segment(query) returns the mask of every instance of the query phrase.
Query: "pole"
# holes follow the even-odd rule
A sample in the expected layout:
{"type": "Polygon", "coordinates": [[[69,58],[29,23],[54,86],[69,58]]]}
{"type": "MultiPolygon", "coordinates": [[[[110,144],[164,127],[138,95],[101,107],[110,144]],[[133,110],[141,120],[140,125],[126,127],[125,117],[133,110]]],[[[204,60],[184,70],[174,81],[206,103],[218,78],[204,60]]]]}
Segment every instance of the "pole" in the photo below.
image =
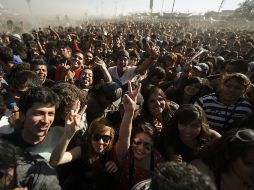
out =
{"type": "Polygon", "coordinates": [[[150,10],[152,14],[153,6],[153,0],[150,0],[150,10]]]}
{"type": "Polygon", "coordinates": [[[31,16],[32,14],[31,3],[30,5],[31,1],[32,0],[26,0],[31,16]]]}
{"type": "Polygon", "coordinates": [[[175,0],[173,0],[173,4],[171,13],[173,13],[175,4],[175,0]]]}
{"type": "Polygon", "coordinates": [[[164,0],[162,0],[162,4],[161,13],[163,14],[164,2],[164,0]]]}
{"type": "Polygon", "coordinates": [[[224,0],[222,0],[220,6],[218,10],[218,14],[219,13],[222,7],[224,2],[226,1],[224,0]]]}

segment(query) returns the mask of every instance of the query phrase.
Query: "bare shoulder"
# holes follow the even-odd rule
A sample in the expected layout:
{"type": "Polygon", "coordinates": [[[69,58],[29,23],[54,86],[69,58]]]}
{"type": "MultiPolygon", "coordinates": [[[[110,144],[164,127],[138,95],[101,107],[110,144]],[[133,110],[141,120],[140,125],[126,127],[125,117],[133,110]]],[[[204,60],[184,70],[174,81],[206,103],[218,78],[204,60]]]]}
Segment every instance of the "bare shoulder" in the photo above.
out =
{"type": "Polygon", "coordinates": [[[212,129],[209,129],[209,131],[211,135],[212,139],[216,139],[221,137],[221,134],[216,131],[212,129]]]}

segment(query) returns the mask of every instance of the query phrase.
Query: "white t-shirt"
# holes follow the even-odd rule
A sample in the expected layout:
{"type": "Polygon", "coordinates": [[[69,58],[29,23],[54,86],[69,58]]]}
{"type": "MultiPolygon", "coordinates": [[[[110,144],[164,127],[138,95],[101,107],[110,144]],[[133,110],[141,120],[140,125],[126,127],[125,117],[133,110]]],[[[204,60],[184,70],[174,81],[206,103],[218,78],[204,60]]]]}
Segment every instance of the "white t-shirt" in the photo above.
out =
{"type": "Polygon", "coordinates": [[[0,118],[0,136],[4,134],[12,134],[10,133],[14,132],[14,128],[12,127],[11,126],[9,122],[9,120],[8,120],[12,113],[10,112],[12,111],[6,110],[5,113],[5,115],[0,118]]]}
{"type": "Polygon", "coordinates": [[[123,85],[127,84],[129,82],[127,81],[132,81],[132,80],[136,75],[135,71],[136,67],[137,66],[133,66],[129,67],[128,65],[127,69],[121,77],[119,77],[117,70],[117,66],[113,66],[113,67],[108,68],[108,70],[113,80],[113,81],[118,80],[123,85]]]}

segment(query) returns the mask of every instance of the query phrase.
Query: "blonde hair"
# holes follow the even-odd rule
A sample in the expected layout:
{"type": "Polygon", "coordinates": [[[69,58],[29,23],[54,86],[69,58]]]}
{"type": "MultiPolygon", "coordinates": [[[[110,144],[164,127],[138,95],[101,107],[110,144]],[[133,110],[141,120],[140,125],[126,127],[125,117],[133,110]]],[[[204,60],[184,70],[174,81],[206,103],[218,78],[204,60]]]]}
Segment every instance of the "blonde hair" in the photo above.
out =
{"type": "Polygon", "coordinates": [[[92,121],[89,128],[88,129],[88,138],[89,142],[91,141],[92,137],[92,135],[97,134],[106,133],[104,132],[110,131],[110,133],[111,139],[107,148],[105,149],[106,151],[111,149],[113,146],[114,141],[115,133],[114,129],[112,128],[109,122],[106,118],[102,117],[99,117],[92,121]]]}

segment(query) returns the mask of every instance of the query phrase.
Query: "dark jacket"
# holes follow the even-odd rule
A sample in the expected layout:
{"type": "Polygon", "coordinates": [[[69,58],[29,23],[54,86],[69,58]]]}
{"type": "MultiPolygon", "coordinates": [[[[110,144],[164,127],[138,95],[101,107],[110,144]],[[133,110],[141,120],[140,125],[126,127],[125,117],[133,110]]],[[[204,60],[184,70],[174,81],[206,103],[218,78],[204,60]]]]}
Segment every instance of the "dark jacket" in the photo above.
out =
{"type": "Polygon", "coordinates": [[[26,187],[30,190],[60,190],[61,188],[59,184],[55,170],[51,167],[47,161],[40,156],[38,155],[32,155],[28,153],[24,153],[24,154],[17,156],[17,165],[15,170],[16,176],[16,186],[19,187],[26,187]]]}

